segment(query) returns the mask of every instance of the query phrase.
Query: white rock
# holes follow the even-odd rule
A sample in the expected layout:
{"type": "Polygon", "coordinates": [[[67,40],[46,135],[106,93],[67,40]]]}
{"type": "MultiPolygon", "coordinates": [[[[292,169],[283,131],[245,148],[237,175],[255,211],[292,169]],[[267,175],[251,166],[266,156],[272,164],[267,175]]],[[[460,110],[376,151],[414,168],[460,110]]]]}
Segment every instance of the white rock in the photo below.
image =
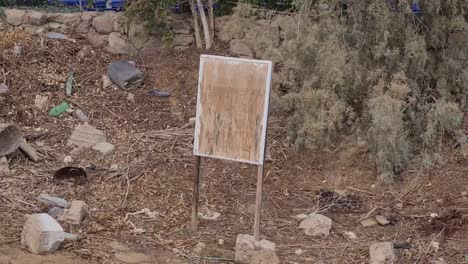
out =
{"type": "Polygon", "coordinates": [[[350,239],[356,239],[357,237],[357,235],[353,232],[349,231],[345,231],[344,234],[350,239]]]}
{"type": "Polygon", "coordinates": [[[70,156],[66,156],[64,159],[64,163],[67,164],[69,164],[73,162],[73,158],[70,156]]]}
{"type": "Polygon", "coordinates": [[[308,217],[308,215],[303,213],[302,213],[300,214],[299,214],[295,216],[294,217],[299,220],[303,220],[308,217]]]}
{"type": "Polygon", "coordinates": [[[320,214],[312,213],[300,223],[299,229],[304,229],[304,233],[309,236],[328,236],[332,225],[332,220],[329,218],[320,214]]]}
{"type": "Polygon", "coordinates": [[[103,89],[106,89],[111,86],[112,83],[108,76],[105,74],[102,75],[103,89]]]}
{"type": "Polygon", "coordinates": [[[3,174],[9,174],[10,172],[10,170],[8,164],[8,159],[7,161],[6,157],[0,157],[0,175],[3,174]]]}
{"type": "Polygon", "coordinates": [[[106,142],[102,142],[93,146],[93,150],[94,150],[98,151],[104,155],[107,155],[112,153],[113,152],[115,148],[113,144],[106,142]]]}
{"type": "Polygon", "coordinates": [[[41,214],[34,214],[29,216],[23,228],[21,238],[21,244],[28,247],[28,248],[32,253],[39,254],[47,252],[51,252],[57,250],[65,239],[64,232],[62,228],[54,218],[47,214],[43,213],[41,214]]]}
{"type": "Polygon", "coordinates": [[[373,226],[378,225],[378,223],[374,217],[373,217],[363,220],[360,222],[363,227],[369,227],[373,226]]]}
{"type": "Polygon", "coordinates": [[[381,215],[377,215],[375,218],[375,219],[378,223],[379,224],[383,226],[389,225],[390,223],[390,222],[386,217],[381,215]]]}
{"type": "Polygon", "coordinates": [[[429,245],[432,251],[434,252],[438,252],[440,247],[440,243],[435,241],[431,241],[430,245],[429,245]]]}
{"type": "Polygon", "coordinates": [[[79,125],[75,128],[67,144],[70,145],[74,145],[78,147],[90,148],[91,147],[97,144],[102,142],[106,142],[106,136],[102,131],[95,128],[90,125],[85,123],[86,124],[79,125]]]}
{"type": "Polygon", "coordinates": [[[245,264],[255,263],[256,264],[276,264],[280,263],[279,259],[275,252],[275,244],[266,240],[262,240],[256,243],[253,236],[249,235],[239,234],[236,241],[235,261],[236,263],[245,264]]]}
{"type": "Polygon", "coordinates": [[[392,242],[378,242],[380,243],[375,243],[371,245],[369,250],[370,258],[369,263],[372,264],[392,264],[396,263],[397,259],[397,258],[394,251],[394,246],[392,242]]]}
{"type": "Polygon", "coordinates": [[[301,249],[297,249],[295,252],[295,254],[299,256],[303,254],[303,250],[301,249]]]}
{"type": "Polygon", "coordinates": [[[58,197],[51,196],[47,194],[41,194],[35,199],[38,201],[46,204],[50,206],[55,206],[63,208],[68,208],[70,205],[65,199],[58,197]]]}
{"type": "Polygon", "coordinates": [[[70,205],[70,207],[67,212],[65,220],[66,222],[76,226],[81,226],[81,224],[83,220],[88,214],[88,208],[86,203],[82,201],[78,200],[73,200],[70,205]]]}
{"type": "Polygon", "coordinates": [[[206,244],[202,242],[198,242],[195,246],[193,250],[194,253],[199,255],[199,253],[200,255],[203,251],[207,246],[206,244]]]}
{"type": "Polygon", "coordinates": [[[0,83],[0,94],[3,94],[9,92],[10,89],[9,88],[6,84],[2,83],[0,83]]]}
{"type": "Polygon", "coordinates": [[[43,95],[37,94],[35,98],[35,102],[34,104],[35,108],[39,110],[43,110],[43,109],[47,108],[47,104],[49,99],[49,96],[47,95],[43,95]]]}
{"type": "Polygon", "coordinates": [[[128,94],[126,99],[131,102],[134,102],[135,100],[135,95],[131,93],[128,94]]]}

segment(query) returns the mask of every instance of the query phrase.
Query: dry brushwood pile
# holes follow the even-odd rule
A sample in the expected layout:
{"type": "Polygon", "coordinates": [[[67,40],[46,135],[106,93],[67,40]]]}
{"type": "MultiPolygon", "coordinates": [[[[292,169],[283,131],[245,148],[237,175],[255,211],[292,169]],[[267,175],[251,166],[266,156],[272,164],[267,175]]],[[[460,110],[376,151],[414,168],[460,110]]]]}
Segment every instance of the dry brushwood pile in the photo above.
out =
{"type": "MultiPolygon", "coordinates": [[[[143,258],[142,263],[216,263],[233,260],[236,235],[252,233],[255,200],[256,168],[243,164],[213,160],[202,160],[201,213],[208,215],[218,212],[220,216],[215,220],[201,219],[198,235],[190,233],[191,196],[193,171],[192,138],[193,125],[188,122],[195,114],[198,58],[199,52],[192,50],[182,52],[164,51],[150,59],[132,58],[145,74],[145,84],[130,93],[102,84],[108,63],[120,58],[94,48],[76,36],[76,41],[47,39],[44,35],[32,35],[21,32],[0,32],[0,81],[9,86],[9,92],[0,95],[0,123],[14,123],[20,127],[29,143],[40,153],[41,160],[32,163],[20,150],[8,155],[9,173],[0,174],[0,217],[2,224],[0,234],[0,263],[102,263],[125,263],[129,256],[143,258]],[[81,227],[63,224],[65,231],[80,235],[80,240],[65,242],[57,252],[45,256],[33,255],[21,250],[20,239],[22,227],[28,214],[47,212],[47,208],[35,199],[42,193],[74,200],[83,200],[89,205],[89,215],[81,227]],[[66,144],[74,128],[81,123],[70,112],[57,117],[48,116],[48,110],[66,100],[76,112],[77,108],[89,115],[89,124],[106,133],[107,141],[115,146],[114,152],[106,156],[91,149],[77,150],[66,144]],[[87,168],[87,180],[82,184],[54,182],[53,177],[55,170],[72,165],[87,168]],[[67,97],[65,92],[67,74],[74,70],[73,94],[67,97]],[[152,97],[147,92],[151,89],[160,89],[171,93],[169,98],[152,97]],[[47,99],[41,105],[36,102],[38,96],[47,99]],[[205,243],[207,247],[200,247],[199,241],[205,243]]],[[[424,173],[410,169],[404,172],[405,182],[389,187],[374,186],[376,172],[367,159],[367,146],[350,140],[332,152],[297,152],[288,146],[286,123],[275,114],[270,119],[265,184],[262,236],[276,243],[278,255],[283,263],[364,263],[369,257],[369,245],[381,241],[394,241],[399,263],[434,263],[438,260],[444,263],[462,263],[468,259],[467,223],[468,159],[449,149],[445,150],[448,158],[447,166],[424,173]],[[331,217],[333,225],[328,236],[314,238],[307,236],[297,228],[301,221],[295,216],[315,212],[331,217]],[[387,218],[390,224],[364,227],[360,222],[378,215],[387,218]]]]}

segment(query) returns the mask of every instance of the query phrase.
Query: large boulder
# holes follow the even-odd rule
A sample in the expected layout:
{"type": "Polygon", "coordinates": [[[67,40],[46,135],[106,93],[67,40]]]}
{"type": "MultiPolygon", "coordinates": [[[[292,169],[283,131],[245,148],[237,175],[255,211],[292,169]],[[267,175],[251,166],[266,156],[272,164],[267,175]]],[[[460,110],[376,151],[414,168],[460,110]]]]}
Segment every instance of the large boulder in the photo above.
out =
{"type": "Polygon", "coordinates": [[[249,58],[253,57],[253,54],[251,50],[242,40],[235,39],[230,41],[230,51],[233,55],[241,57],[249,57],[249,58]]]}
{"type": "Polygon", "coordinates": [[[108,41],[108,45],[106,46],[106,50],[111,53],[118,54],[135,54],[138,52],[132,45],[132,44],[127,41],[122,34],[116,32],[112,32],[109,36],[108,41]]]}
{"type": "Polygon", "coordinates": [[[76,30],[78,33],[85,34],[90,30],[90,28],[93,18],[98,14],[95,12],[84,12],[81,17],[81,21],[77,27],[76,30]]]}
{"type": "Polygon", "coordinates": [[[143,48],[144,44],[148,41],[150,37],[146,28],[145,27],[145,23],[142,23],[134,21],[129,25],[128,39],[133,45],[136,49],[140,49],[143,48]]]}
{"type": "Polygon", "coordinates": [[[22,24],[23,18],[23,17],[26,13],[26,12],[22,10],[10,9],[6,9],[5,12],[5,19],[7,23],[13,26],[18,26],[22,24]]]}
{"type": "Polygon", "coordinates": [[[175,35],[173,42],[174,46],[185,46],[183,47],[189,46],[195,41],[194,36],[190,35],[179,34],[175,35]]]}
{"type": "Polygon", "coordinates": [[[115,13],[111,12],[107,12],[103,14],[98,16],[97,16],[93,19],[92,24],[95,29],[98,33],[104,34],[108,34],[114,31],[114,25],[115,13]]]}
{"type": "Polygon", "coordinates": [[[98,33],[92,28],[90,28],[87,34],[87,38],[88,40],[93,46],[98,47],[103,47],[107,42],[109,36],[107,35],[102,35],[98,33]]]}
{"type": "Polygon", "coordinates": [[[52,13],[48,15],[48,19],[46,19],[50,22],[54,22],[58,23],[63,24],[72,29],[79,25],[79,24],[81,20],[81,14],[79,13],[52,13]]]}
{"type": "Polygon", "coordinates": [[[28,11],[23,18],[23,20],[24,22],[34,26],[40,26],[46,23],[47,19],[46,15],[44,13],[36,11],[28,11]]]}

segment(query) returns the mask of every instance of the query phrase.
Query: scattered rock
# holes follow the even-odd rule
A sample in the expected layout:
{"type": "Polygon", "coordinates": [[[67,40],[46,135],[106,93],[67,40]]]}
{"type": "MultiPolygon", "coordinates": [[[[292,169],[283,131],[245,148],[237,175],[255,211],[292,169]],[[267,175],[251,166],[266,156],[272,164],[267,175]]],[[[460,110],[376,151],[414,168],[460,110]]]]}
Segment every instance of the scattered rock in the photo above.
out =
{"type": "Polygon", "coordinates": [[[9,92],[9,88],[6,84],[2,83],[0,83],[0,94],[8,93],[9,92]]]}
{"type": "Polygon", "coordinates": [[[31,25],[38,26],[40,26],[44,24],[47,20],[47,18],[44,13],[36,11],[28,11],[25,16],[25,22],[31,25]]]}
{"type": "Polygon", "coordinates": [[[53,207],[48,210],[48,214],[55,219],[57,219],[61,216],[66,212],[66,209],[60,208],[62,207],[55,206],[53,207]]]}
{"type": "Polygon", "coordinates": [[[249,58],[253,57],[253,54],[249,47],[241,40],[235,39],[230,41],[230,51],[233,55],[243,57],[249,57],[249,58]]]}
{"type": "Polygon", "coordinates": [[[107,12],[103,14],[95,17],[92,21],[92,25],[98,33],[103,34],[108,34],[114,31],[114,13],[112,12],[107,12]]]}
{"type": "Polygon", "coordinates": [[[48,104],[49,96],[47,95],[43,95],[37,94],[35,98],[35,102],[34,104],[35,108],[39,110],[43,110],[48,108],[48,104]]]}
{"type": "Polygon", "coordinates": [[[131,93],[128,94],[126,99],[131,102],[134,102],[135,100],[135,95],[131,93]]]}
{"type": "Polygon", "coordinates": [[[87,33],[91,26],[91,25],[93,18],[98,14],[95,12],[83,12],[81,16],[81,21],[77,27],[75,31],[82,34],[87,33]]]}
{"type": "Polygon", "coordinates": [[[177,21],[173,23],[172,27],[172,31],[176,34],[182,34],[187,35],[191,34],[192,30],[192,28],[190,24],[184,21],[177,21]]]}
{"type": "Polygon", "coordinates": [[[76,109],[73,114],[76,119],[81,122],[88,122],[89,120],[88,116],[81,110],[80,109],[76,109]]]}
{"type": "Polygon", "coordinates": [[[137,50],[125,39],[124,38],[122,34],[115,32],[109,33],[108,44],[106,47],[106,50],[111,53],[118,54],[136,54],[137,50]]]}
{"type": "Polygon", "coordinates": [[[375,218],[375,219],[378,223],[379,224],[383,226],[389,225],[390,223],[390,222],[386,217],[381,215],[377,215],[375,218]]]}
{"type": "Polygon", "coordinates": [[[78,147],[89,148],[99,143],[106,142],[106,135],[102,131],[97,129],[86,123],[85,124],[79,125],[75,128],[67,144],[68,145],[74,145],[78,147]]]}
{"type": "Polygon", "coordinates": [[[370,256],[369,264],[392,264],[396,263],[397,259],[397,258],[394,251],[394,246],[392,242],[378,242],[380,243],[375,243],[371,245],[369,250],[370,256]]]}
{"type": "Polygon", "coordinates": [[[152,256],[147,255],[142,253],[130,252],[120,252],[115,254],[114,255],[115,259],[123,263],[130,264],[140,264],[151,263],[155,263],[155,261],[152,256]]]}
{"type": "Polygon", "coordinates": [[[8,161],[6,157],[0,157],[0,175],[5,174],[3,175],[8,174],[10,173],[9,165],[8,167],[8,161]]]}
{"type": "Polygon", "coordinates": [[[111,143],[106,142],[102,142],[93,146],[93,150],[99,151],[100,152],[104,155],[107,155],[113,152],[115,148],[111,143]]]}
{"type": "Polygon", "coordinates": [[[50,206],[55,206],[63,208],[68,208],[70,205],[65,199],[58,197],[51,196],[47,194],[41,194],[35,199],[38,201],[46,204],[50,206]]]}
{"type": "Polygon", "coordinates": [[[80,23],[81,19],[81,13],[50,13],[52,14],[48,14],[48,21],[59,23],[65,25],[71,29],[73,29],[80,23]]]}
{"type": "Polygon", "coordinates": [[[128,39],[133,46],[137,49],[139,49],[143,48],[145,44],[149,39],[149,35],[147,30],[145,27],[145,23],[137,22],[136,21],[130,23],[128,34],[128,39]]]}
{"type": "Polygon", "coordinates": [[[180,46],[184,47],[189,46],[195,41],[194,37],[191,35],[176,34],[174,38],[173,43],[174,46],[180,46]]]}
{"type": "Polygon", "coordinates": [[[20,56],[22,53],[22,47],[16,44],[15,44],[13,48],[13,54],[16,56],[20,56]]]}
{"type": "Polygon", "coordinates": [[[105,74],[102,75],[103,89],[106,89],[111,86],[112,83],[108,76],[105,74]]]}
{"type": "Polygon", "coordinates": [[[299,256],[303,254],[303,250],[301,249],[297,249],[295,252],[295,254],[299,256]]]}
{"type": "Polygon", "coordinates": [[[357,238],[357,235],[353,232],[349,231],[345,231],[344,233],[349,239],[353,239],[352,240],[357,238]]]}
{"type": "Polygon", "coordinates": [[[65,221],[70,224],[77,226],[81,226],[81,224],[83,220],[87,215],[88,217],[88,208],[86,203],[82,201],[78,200],[73,200],[70,205],[70,207],[66,215],[65,221]]]}
{"type": "Polygon", "coordinates": [[[6,9],[4,12],[6,22],[11,25],[14,26],[20,26],[23,20],[23,16],[24,16],[26,12],[22,10],[10,9],[6,9]]]}
{"type": "Polygon", "coordinates": [[[23,228],[21,239],[21,243],[23,246],[27,246],[29,250],[33,253],[38,254],[54,251],[58,249],[65,238],[63,229],[58,223],[58,222],[49,215],[44,213],[40,214],[34,214],[29,216],[23,228]]]}
{"type": "Polygon", "coordinates": [[[440,247],[440,243],[435,241],[431,241],[430,245],[429,245],[431,250],[433,251],[431,252],[438,252],[440,247]]]}
{"type": "Polygon", "coordinates": [[[378,223],[374,217],[373,217],[363,220],[360,222],[363,227],[369,227],[373,226],[378,225],[378,223]]]}
{"type": "Polygon", "coordinates": [[[66,156],[63,161],[64,161],[65,164],[69,164],[73,162],[73,158],[70,156],[66,156]]]}
{"type": "Polygon", "coordinates": [[[125,252],[129,250],[126,246],[119,242],[115,240],[112,241],[107,244],[111,249],[112,249],[116,251],[123,252],[125,252]]]}
{"type": "Polygon", "coordinates": [[[309,236],[328,236],[332,225],[332,220],[329,218],[320,214],[312,213],[300,223],[299,229],[304,229],[304,233],[309,236]]]}
{"type": "Polygon", "coordinates": [[[262,240],[256,243],[253,236],[249,235],[239,234],[236,241],[235,260],[236,263],[245,264],[249,264],[253,263],[258,264],[276,264],[280,263],[279,259],[275,252],[275,244],[266,240],[262,240]]]}
{"type": "Polygon", "coordinates": [[[207,246],[206,244],[202,242],[198,242],[195,246],[193,250],[193,251],[195,254],[200,255],[207,246]]]}
{"type": "Polygon", "coordinates": [[[102,35],[98,33],[92,28],[87,32],[87,33],[86,37],[91,44],[96,47],[102,47],[107,43],[108,39],[108,35],[102,35]]]}

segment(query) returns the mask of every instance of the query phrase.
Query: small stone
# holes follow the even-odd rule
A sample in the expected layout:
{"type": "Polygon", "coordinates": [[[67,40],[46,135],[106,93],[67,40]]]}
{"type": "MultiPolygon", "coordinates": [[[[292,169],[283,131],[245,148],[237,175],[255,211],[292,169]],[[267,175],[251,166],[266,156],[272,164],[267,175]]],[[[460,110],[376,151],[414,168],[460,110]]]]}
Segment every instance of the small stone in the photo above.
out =
{"type": "Polygon", "coordinates": [[[103,76],[102,74],[103,89],[106,89],[111,86],[112,83],[108,76],[105,73],[103,76]]]}
{"type": "Polygon", "coordinates": [[[41,110],[45,110],[43,109],[48,108],[48,104],[49,96],[47,95],[41,95],[37,94],[35,98],[35,102],[34,105],[36,109],[41,110]]]}
{"type": "Polygon", "coordinates": [[[434,213],[430,213],[430,217],[433,218],[439,217],[438,216],[438,214],[434,213]]]}
{"type": "Polygon", "coordinates": [[[344,233],[349,239],[353,239],[352,240],[357,238],[357,235],[353,232],[349,231],[345,231],[344,233]]]}
{"type": "Polygon", "coordinates": [[[58,249],[65,238],[63,229],[58,222],[49,215],[44,213],[39,214],[34,214],[29,216],[23,228],[21,236],[21,244],[28,247],[28,248],[32,253],[39,254],[48,252],[52,252],[58,249]]]}
{"type": "Polygon", "coordinates": [[[126,99],[131,102],[134,102],[135,100],[135,95],[131,93],[128,94],[126,99]]]}
{"type": "Polygon", "coordinates": [[[391,264],[396,263],[397,259],[397,258],[394,251],[394,246],[392,242],[378,242],[380,243],[375,243],[371,245],[369,250],[370,256],[369,264],[391,264]]]}
{"type": "Polygon", "coordinates": [[[83,220],[88,214],[88,208],[86,203],[82,201],[78,200],[73,200],[70,205],[70,207],[68,210],[65,221],[70,224],[77,226],[81,226],[81,224],[83,220]]]}
{"type": "Polygon", "coordinates": [[[0,83],[0,94],[3,94],[9,92],[10,89],[9,88],[5,83],[0,83]]]}
{"type": "Polygon", "coordinates": [[[51,206],[55,206],[63,208],[67,208],[71,205],[64,199],[59,197],[54,197],[47,194],[41,194],[35,199],[38,201],[46,204],[51,206]]]}
{"type": "Polygon", "coordinates": [[[81,58],[85,58],[91,55],[91,50],[87,47],[83,47],[77,54],[77,56],[81,58]]]}
{"type": "Polygon", "coordinates": [[[465,191],[461,193],[461,196],[468,196],[468,192],[465,191]]]}
{"type": "Polygon", "coordinates": [[[110,143],[106,142],[102,142],[93,146],[93,150],[95,150],[100,152],[105,156],[110,154],[114,151],[115,147],[110,143]]]}
{"type": "Polygon", "coordinates": [[[304,229],[304,233],[309,236],[328,236],[332,225],[332,220],[329,218],[320,214],[312,213],[300,223],[299,229],[304,229]]]}
{"type": "Polygon", "coordinates": [[[74,145],[78,147],[88,148],[102,142],[106,142],[106,137],[104,133],[100,130],[97,129],[86,123],[82,125],[78,125],[74,130],[67,144],[68,145],[74,145]]]}
{"type": "Polygon", "coordinates": [[[239,234],[236,241],[235,260],[236,263],[245,264],[255,263],[256,264],[279,264],[280,262],[275,252],[275,244],[266,240],[262,240],[256,243],[253,236],[249,235],[239,234]]]}
{"type": "Polygon", "coordinates": [[[308,217],[308,215],[303,213],[302,213],[300,214],[299,214],[295,216],[294,217],[299,220],[303,220],[308,217]]]}
{"type": "Polygon", "coordinates": [[[88,122],[89,120],[88,116],[80,109],[76,109],[73,114],[76,119],[81,122],[88,122]]]}
{"type": "Polygon", "coordinates": [[[223,246],[225,242],[224,239],[219,239],[218,242],[218,244],[222,246],[222,244],[223,246]]]}
{"type": "Polygon", "coordinates": [[[432,251],[434,252],[438,252],[440,247],[440,243],[435,241],[431,241],[430,245],[429,245],[432,251]]]}
{"type": "Polygon", "coordinates": [[[390,222],[386,217],[381,215],[377,215],[375,218],[375,219],[378,223],[379,224],[382,226],[385,226],[390,224],[390,222]]]}
{"type": "Polygon", "coordinates": [[[203,212],[199,212],[198,215],[201,219],[206,220],[217,221],[218,219],[221,215],[219,212],[212,211],[206,208],[201,211],[203,212]]]}
{"type": "Polygon", "coordinates": [[[15,44],[13,48],[13,54],[16,56],[20,56],[22,52],[22,47],[18,45],[15,44]]]}
{"type": "Polygon", "coordinates": [[[402,209],[403,207],[403,203],[397,203],[396,206],[397,209],[402,209]]]}
{"type": "Polygon", "coordinates": [[[301,249],[297,249],[295,252],[295,254],[299,256],[303,254],[303,250],[301,249]]]}
{"type": "Polygon", "coordinates": [[[8,165],[8,161],[6,157],[1,157],[0,160],[0,175],[3,174],[9,174],[10,172],[9,166],[8,165]]]}
{"type": "Polygon", "coordinates": [[[73,158],[70,156],[66,156],[64,159],[64,163],[67,164],[69,164],[73,162],[73,158]]]}
{"type": "Polygon", "coordinates": [[[363,220],[360,222],[363,227],[369,227],[373,226],[378,225],[378,223],[374,217],[370,218],[363,220]]]}
{"type": "Polygon", "coordinates": [[[155,263],[155,261],[152,256],[147,255],[142,253],[132,252],[119,252],[114,255],[115,259],[120,262],[127,264],[138,264],[155,263]]]}
{"type": "Polygon", "coordinates": [[[198,242],[195,246],[193,250],[194,253],[200,255],[207,246],[206,244],[202,242],[198,242]]]}

